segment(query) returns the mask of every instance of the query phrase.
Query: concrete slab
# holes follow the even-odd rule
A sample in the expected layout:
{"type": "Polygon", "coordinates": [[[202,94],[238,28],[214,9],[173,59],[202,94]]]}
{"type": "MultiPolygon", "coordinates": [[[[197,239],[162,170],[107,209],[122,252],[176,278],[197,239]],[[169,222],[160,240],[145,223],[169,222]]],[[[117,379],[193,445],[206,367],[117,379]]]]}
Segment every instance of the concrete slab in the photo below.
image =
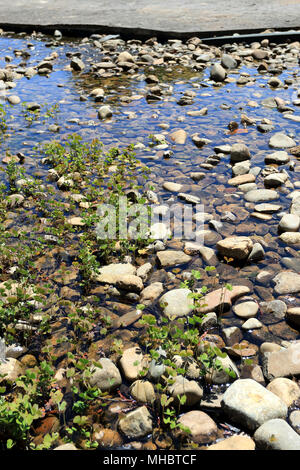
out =
{"type": "Polygon", "coordinates": [[[9,2],[5,0],[0,0],[0,26],[7,30],[33,29],[50,32],[57,28],[69,33],[75,32],[83,34],[96,33],[121,33],[131,37],[155,35],[169,37],[189,37],[195,33],[201,37],[231,34],[235,32],[246,33],[258,32],[270,28],[284,30],[300,27],[300,0],[243,0],[239,2],[235,0],[137,0],[16,0],[9,2]]]}

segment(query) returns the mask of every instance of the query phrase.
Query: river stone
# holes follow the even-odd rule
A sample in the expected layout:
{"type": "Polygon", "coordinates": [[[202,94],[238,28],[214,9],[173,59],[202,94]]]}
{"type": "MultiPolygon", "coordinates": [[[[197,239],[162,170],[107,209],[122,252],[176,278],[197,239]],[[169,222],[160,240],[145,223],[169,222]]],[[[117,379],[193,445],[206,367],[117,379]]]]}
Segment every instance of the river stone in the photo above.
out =
{"type": "Polygon", "coordinates": [[[177,192],[181,191],[181,190],[183,186],[180,184],[172,182],[164,182],[163,184],[163,188],[168,191],[173,192],[177,192]]]}
{"type": "Polygon", "coordinates": [[[272,419],[267,422],[261,425],[256,431],[254,435],[254,439],[259,449],[268,450],[300,450],[300,436],[292,428],[287,422],[282,419],[272,419]]]}
{"type": "Polygon", "coordinates": [[[20,103],[21,101],[21,99],[16,95],[11,95],[7,97],[7,101],[8,100],[10,104],[16,105],[20,103]]]}
{"type": "Polygon", "coordinates": [[[231,451],[236,450],[236,451],[247,450],[254,450],[255,448],[255,442],[248,436],[238,435],[234,435],[232,436],[227,438],[218,442],[218,443],[211,445],[206,448],[208,450],[227,450],[231,451]]]}
{"type": "Polygon", "coordinates": [[[198,410],[193,410],[184,414],[178,419],[178,423],[179,423],[186,427],[190,430],[189,437],[193,442],[204,444],[212,442],[216,440],[218,432],[217,424],[210,418],[210,416],[203,412],[198,410]]]}
{"type": "Polygon", "coordinates": [[[187,263],[192,260],[191,256],[190,256],[186,254],[182,251],[170,250],[166,250],[157,253],[157,256],[159,260],[161,266],[164,267],[173,266],[187,263]]]}
{"type": "Polygon", "coordinates": [[[242,286],[233,286],[231,291],[225,288],[221,288],[211,292],[205,295],[201,302],[202,306],[196,310],[202,313],[206,313],[214,311],[218,312],[221,308],[225,311],[231,307],[233,301],[238,298],[251,292],[250,291],[249,287],[241,285],[242,286]]]}
{"type": "Polygon", "coordinates": [[[300,327],[300,307],[292,307],[287,309],[286,316],[287,320],[293,323],[297,326],[300,327]]]}
{"type": "Polygon", "coordinates": [[[285,402],[288,407],[292,405],[292,403],[300,397],[300,389],[297,383],[287,378],[276,378],[268,384],[267,389],[279,397],[285,402]]]}
{"type": "Polygon", "coordinates": [[[300,218],[298,215],[294,214],[285,214],[281,219],[279,223],[279,229],[285,232],[296,232],[299,230],[300,224],[300,218]]]}
{"type": "Polygon", "coordinates": [[[70,443],[66,443],[68,444],[63,444],[54,448],[53,450],[60,451],[75,451],[80,450],[76,448],[74,444],[70,443]]]}
{"type": "Polygon", "coordinates": [[[214,64],[211,68],[210,73],[210,78],[216,82],[221,82],[225,80],[226,76],[226,72],[222,65],[218,64],[214,64]]]}
{"type": "Polygon", "coordinates": [[[123,275],[125,276],[120,276],[115,285],[119,289],[126,290],[124,291],[134,292],[138,293],[143,290],[144,287],[141,278],[135,275],[123,275]]]}
{"type": "Polygon", "coordinates": [[[150,238],[154,240],[165,240],[171,237],[171,231],[169,227],[165,224],[161,222],[153,223],[150,227],[150,238]]]}
{"type": "Polygon", "coordinates": [[[139,378],[139,374],[143,369],[143,368],[147,366],[147,359],[143,355],[141,349],[138,347],[131,347],[133,348],[126,349],[123,353],[119,363],[122,371],[126,379],[131,382],[135,381],[139,378]]]}
{"type": "Polygon", "coordinates": [[[155,394],[154,388],[150,381],[138,380],[131,385],[130,389],[130,393],[134,399],[140,402],[146,403],[150,403],[150,404],[154,402],[156,397],[155,394]]]}
{"type": "Polygon", "coordinates": [[[287,163],[290,161],[290,157],[286,151],[277,151],[270,154],[265,157],[265,162],[266,164],[270,164],[274,163],[280,165],[282,165],[287,163]]]}
{"type": "Polygon", "coordinates": [[[292,202],[290,209],[290,213],[293,214],[300,216],[300,194],[296,193],[293,197],[292,202]]]}
{"type": "Polygon", "coordinates": [[[118,369],[110,359],[106,358],[100,358],[97,362],[101,364],[102,368],[95,366],[93,367],[91,376],[89,379],[90,384],[92,387],[96,386],[103,392],[109,391],[121,385],[122,381],[120,373],[118,369]]]}
{"type": "Polygon", "coordinates": [[[120,419],[119,424],[119,428],[121,432],[129,438],[135,439],[143,437],[152,432],[152,419],[150,414],[146,406],[142,406],[128,413],[125,417],[120,419]]]}
{"type": "Polygon", "coordinates": [[[98,115],[99,119],[103,119],[102,120],[110,118],[112,115],[112,111],[110,107],[111,106],[105,105],[101,107],[100,107],[98,111],[98,115]]]}
{"type": "Polygon", "coordinates": [[[249,174],[243,174],[235,177],[228,180],[228,184],[235,186],[237,186],[248,183],[252,183],[255,181],[255,177],[254,175],[247,173],[249,174]]]}
{"type": "Polygon", "coordinates": [[[281,259],[282,264],[287,268],[292,270],[298,273],[300,273],[300,257],[296,258],[291,258],[285,257],[281,259]]]}
{"type": "Polygon", "coordinates": [[[242,260],[247,259],[253,247],[253,242],[249,237],[239,236],[234,236],[230,237],[224,239],[217,242],[217,249],[219,253],[223,256],[228,258],[232,258],[236,260],[242,260]]]}
{"type": "Polygon", "coordinates": [[[223,54],[221,60],[221,65],[227,69],[233,69],[237,67],[237,61],[231,56],[227,54],[223,54]]]}
{"type": "Polygon", "coordinates": [[[232,421],[249,429],[254,430],[267,421],[276,418],[285,418],[288,410],[286,405],[280,398],[252,379],[239,379],[229,386],[223,396],[222,405],[224,412],[229,416],[232,421]]]}
{"type": "Polygon", "coordinates": [[[129,263],[113,263],[108,265],[107,265],[100,268],[99,272],[96,276],[96,281],[103,283],[111,284],[115,285],[118,281],[118,280],[124,276],[128,276],[136,274],[136,268],[129,263]]]}
{"type": "Polygon", "coordinates": [[[244,161],[245,160],[249,160],[251,157],[250,152],[248,148],[245,144],[235,143],[237,144],[233,144],[231,148],[231,161],[235,163],[238,162],[244,161]]]}
{"type": "Polygon", "coordinates": [[[274,173],[276,174],[271,174],[265,177],[264,180],[264,185],[267,187],[276,187],[280,186],[286,182],[288,177],[287,176],[286,174],[282,173],[274,173]]]}
{"type": "Polygon", "coordinates": [[[289,245],[296,245],[300,244],[300,233],[298,232],[285,232],[281,234],[279,238],[285,243],[289,245]]]}
{"type": "Polygon", "coordinates": [[[274,289],[277,294],[289,294],[296,293],[300,292],[300,275],[294,272],[290,271],[284,271],[279,273],[272,279],[275,283],[275,287],[274,289]]]}
{"type": "Polygon", "coordinates": [[[221,371],[216,367],[208,371],[206,375],[206,380],[211,383],[215,385],[219,385],[228,383],[234,380],[239,378],[240,376],[239,372],[236,366],[228,355],[224,358],[220,357],[214,360],[214,364],[216,360],[222,366],[221,371]],[[227,371],[232,371],[235,375],[234,377],[229,375],[227,371]]]}
{"type": "Polygon", "coordinates": [[[300,410],[295,410],[290,414],[289,419],[293,428],[299,433],[300,429],[300,410]]]}
{"type": "Polygon", "coordinates": [[[73,57],[71,60],[70,64],[71,68],[75,71],[80,71],[84,70],[85,66],[83,61],[77,57],[73,57]]]}
{"type": "Polygon", "coordinates": [[[185,406],[192,406],[199,402],[203,395],[203,391],[196,381],[192,380],[189,380],[179,374],[174,380],[174,383],[168,387],[169,394],[173,397],[175,401],[178,401],[178,396],[180,397],[184,395],[186,396],[186,401],[185,406]]]}
{"type": "Polygon", "coordinates": [[[244,323],[243,323],[241,328],[247,330],[259,329],[263,327],[263,325],[260,321],[255,318],[250,318],[244,323]]]}
{"type": "Polygon", "coordinates": [[[176,144],[184,145],[186,141],[187,137],[187,134],[185,130],[181,129],[178,130],[173,132],[174,133],[169,134],[169,138],[176,144]]]}
{"type": "Polygon", "coordinates": [[[1,378],[0,376],[0,383],[3,381],[9,381],[14,382],[19,376],[24,374],[25,371],[23,365],[17,359],[10,357],[5,360],[5,362],[1,362],[0,365],[0,375],[5,375],[5,377],[1,378]]]}
{"type": "Polygon", "coordinates": [[[160,298],[160,304],[164,304],[163,309],[165,315],[170,318],[175,318],[183,316],[186,316],[192,311],[194,302],[192,298],[188,297],[192,292],[188,289],[179,288],[181,289],[174,289],[169,291],[160,298]]]}
{"type": "Polygon", "coordinates": [[[242,302],[238,304],[236,304],[233,308],[234,313],[241,318],[246,318],[246,319],[250,318],[255,317],[259,309],[259,306],[257,302],[253,301],[248,301],[246,302],[242,302]]]}
{"type": "Polygon", "coordinates": [[[275,148],[289,148],[294,147],[296,146],[296,142],[285,134],[283,133],[276,133],[270,138],[269,142],[269,146],[275,148]]]}
{"type": "Polygon", "coordinates": [[[232,172],[235,177],[244,175],[250,172],[250,162],[248,161],[243,161],[235,164],[234,165],[232,168],[232,172]]]}
{"type": "Polygon", "coordinates": [[[287,310],[287,306],[286,305],[283,301],[279,300],[272,300],[274,301],[265,302],[261,302],[260,305],[262,318],[264,322],[264,323],[268,324],[272,323],[276,323],[279,321],[284,319],[287,310]]]}
{"type": "Polygon", "coordinates": [[[164,289],[163,288],[163,284],[160,282],[155,282],[146,287],[141,293],[140,299],[141,303],[151,303],[159,297],[162,293],[164,289]]]}
{"type": "Polygon", "coordinates": [[[254,202],[254,203],[267,201],[271,201],[279,198],[279,194],[275,190],[265,189],[253,189],[245,194],[245,199],[249,202],[254,202]]]}
{"type": "Polygon", "coordinates": [[[281,210],[282,206],[274,204],[266,203],[263,203],[255,205],[254,210],[257,212],[268,213],[272,214],[271,213],[279,212],[277,211],[281,210]]]}
{"type": "Polygon", "coordinates": [[[300,375],[300,343],[293,343],[290,347],[286,349],[282,349],[269,353],[265,353],[263,357],[263,369],[265,377],[269,380],[279,377],[291,377],[300,375]]]}

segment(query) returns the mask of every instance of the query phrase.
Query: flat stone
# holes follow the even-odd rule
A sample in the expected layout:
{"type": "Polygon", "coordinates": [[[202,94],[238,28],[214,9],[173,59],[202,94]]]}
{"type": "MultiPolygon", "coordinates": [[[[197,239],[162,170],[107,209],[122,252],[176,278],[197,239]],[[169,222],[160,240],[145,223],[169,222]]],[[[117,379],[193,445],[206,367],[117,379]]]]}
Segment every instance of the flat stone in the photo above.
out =
{"type": "Polygon", "coordinates": [[[279,165],[283,165],[288,163],[290,161],[290,157],[288,153],[284,151],[278,151],[274,152],[272,154],[266,155],[265,159],[265,163],[267,164],[271,164],[274,163],[279,165]]]}
{"type": "Polygon", "coordinates": [[[251,174],[247,173],[249,174],[243,174],[235,177],[228,180],[228,184],[235,186],[239,186],[239,185],[247,183],[251,183],[255,181],[255,176],[251,174]]]}
{"type": "Polygon", "coordinates": [[[276,133],[270,138],[269,142],[269,146],[275,148],[289,148],[294,147],[296,146],[296,142],[285,134],[281,133],[276,133]]]}
{"type": "Polygon", "coordinates": [[[245,196],[246,201],[255,203],[260,202],[271,201],[279,198],[279,194],[276,191],[268,189],[255,189],[246,193],[245,196]]]}
{"type": "Polygon", "coordinates": [[[221,308],[226,311],[231,307],[233,301],[238,298],[251,292],[250,291],[249,287],[241,285],[242,286],[233,286],[232,291],[225,288],[221,288],[211,292],[205,295],[201,302],[202,306],[198,309],[202,313],[206,313],[214,311],[218,312],[221,308]]]}
{"type": "Polygon", "coordinates": [[[185,130],[181,129],[180,129],[176,131],[175,131],[169,135],[170,140],[177,144],[184,145],[186,141],[187,137],[187,134],[185,130]]]}
{"type": "Polygon", "coordinates": [[[291,345],[288,349],[280,349],[280,350],[265,354],[263,360],[263,369],[265,377],[269,380],[279,377],[291,377],[300,375],[300,343],[296,343],[291,345]]]}
{"type": "Polygon", "coordinates": [[[279,397],[285,402],[288,407],[292,405],[294,401],[300,397],[300,389],[297,383],[287,378],[276,378],[268,384],[267,389],[279,397]]]}
{"type": "Polygon", "coordinates": [[[296,245],[300,244],[300,233],[298,232],[283,232],[279,237],[283,242],[289,245],[296,245]]]}
{"type": "Polygon", "coordinates": [[[170,182],[164,182],[163,184],[163,188],[168,191],[173,192],[177,192],[181,191],[181,190],[183,186],[181,184],[170,182]]]}
{"type": "Polygon", "coordinates": [[[194,410],[189,412],[182,415],[178,420],[179,423],[186,427],[190,430],[189,437],[193,442],[204,444],[212,442],[216,439],[218,433],[218,429],[216,423],[211,419],[209,415],[201,411],[194,410]]]}
{"type": "Polygon", "coordinates": [[[219,253],[223,256],[228,258],[232,258],[236,260],[242,260],[247,259],[253,247],[253,241],[248,237],[238,236],[234,236],[230,237],[224,239],[217,242],[217,249],[219,253]]]}
{"type": "Polygon", "coordinates": [[[254,209],[256,212],[269,213],[271,214],[279,211],[280,209],[281,211],[282,206],[274,204],[264,203],[260,204],[255,205],[254,209]]]}
{"type": "Polygon", "coordinates": [[[223,396],[222,403],[223,410],[232,421],[249,429],[254,430],[264,423],[275,418],[285,418],[287,415],[287,406],[281,399],[258,383],[251,379],[241,379],[234,382],[226,391],[223,396]]]}
{"type": "Polygon", "coordinates": [[[300,450],[300,436],[292,428],[287,422],[282,419],[272,419],[267,422],[261,425],[256,431],[254,435],[254,439],[259,449],[268,450],[300,450]]]}
{"type": "Polygon", "coordinates": [[[236,304],[233,308],[234,313],[241,318],[250,318],[255,317],[259,309],[259,306],[257,302],[252,301],[248,301],[246,302],[242,302],[238,304],[236,304]]]}
{"type": "Polygon", "coordinates": [[[191,292],[189,289],[185,289],[179,288],[181,289],[175,289],[171,290],[165,294],[160,298],[160,303],[163,307],[164,314],[170,318],[175,318],[183,316],[186,316],[192,311],[194,302],[190,296],[191,292]]]}
{"type": "Polygon", "coordinates": [[[277,294],[289,294],[296,293],[300,292],[300,275],[294,272],[290,271],[284,271],[279,273],[272,279],[275,283],[275,287],[274,289],[277,294]]]}
{"type": "Polygon", "coordinates": [[[234,435],[218,442],[218,443],[211,445],[207,447],[207,450],[222,450],[220,451],[227,450],[231,451],[238,450],[236,451],[247,450],[255,450],[255,443],[249,436],[235,435],[234,435]]]}
{"type": "Polygon", "coordinates": [[[182,251],[170,250],[166,250],[157,253],[157,257],[162,267],[174,266],[187,263],[193,259],[188,255],[186,254],[182,251]]]}

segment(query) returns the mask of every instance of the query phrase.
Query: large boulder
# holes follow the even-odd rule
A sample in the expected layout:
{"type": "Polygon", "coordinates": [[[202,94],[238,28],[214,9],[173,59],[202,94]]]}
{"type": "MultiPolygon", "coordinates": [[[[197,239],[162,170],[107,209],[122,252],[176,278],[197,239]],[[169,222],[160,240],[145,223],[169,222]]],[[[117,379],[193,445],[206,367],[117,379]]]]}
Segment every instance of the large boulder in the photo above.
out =
{"type": "Polygon", "coordinates": [[[296,433],[288,423],[282,419],[271,419],[265,423],[260,426],[256,431],[254,435],[254,439],[259,449],[268,450],[300,450],[300,437],[298,433],[296,433]]]}

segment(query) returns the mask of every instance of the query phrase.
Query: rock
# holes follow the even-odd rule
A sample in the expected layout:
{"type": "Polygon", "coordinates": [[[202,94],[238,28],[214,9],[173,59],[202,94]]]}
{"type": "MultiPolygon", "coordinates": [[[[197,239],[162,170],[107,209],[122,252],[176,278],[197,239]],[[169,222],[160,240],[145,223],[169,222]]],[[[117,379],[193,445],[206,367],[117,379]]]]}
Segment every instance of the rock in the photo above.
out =
{"type": "Polygon", "coordinates": [[[130,392],[133,398],[139,402],[148,403],[152,404],[155,400],[156,398],[154,388],[150,381],[138,380],[132,384],[130,388],[130,392]]]}
{"type": "Polygon", "coordinates": [[[242,260],[247,259],[253,247],[253,242],[249,237],[237,236],[233,236],[224,239],[217,242],[217,250],[223,257],[232,258],[236,260],[242,260]]]}
{"type": "Polygon", "coordinates": [[[201,325],[201,329],[204,330],[208,330],[218,325],[218,319],[217,315],[213,312],[208,312],[210,313],[207,313],[202,321],[201,325]]]}
{"type": "MultiPolygon", "coordinates": [[[[218,363],[221,364],[221,369],[216,367],[211,369],[207,371],[206,378],[207,382],[215,385],[219,385],[228,383],[234,380],[239,378],[239,372],[237,368],[231,359],[230,359],[228,355],[224,358],[220,357],[217,358],[218,363]],[[232,375],[227,374],[229,370],[232,375]]],[[[215,364],[215,359],[214,362],[215,364]]]]}
{"type": "Polygon", "coordinates": [[[249,261],[259,261],[265,258],[265,252],[261,244],[259,243],[255,243],[253,246],[253,248],[248,258],[249,261]]]}
{"type": "Polygon", "coordinates": [[[300,450],[300,437],[292,428],[287,422],[282,419],[272,419],[267,422],[261,425],[256,431],[254,435],[254,439],[258,448],[266,450],[300,450]]]}
{"type": "Polygon", "coordinates": [[[242,366],[241,375],[242,380],[247,378],[252,379],[261,384],[265,386],[265,381],[262,369],[259,365],[253,363],[249,364],[245,364],[242,366]]]}
{"type": "Polygon", "coordinates": [[[24,374],[25,370],[23,366],[17,359],[11,357],[0,363],[0,375],[5,375],[5,377],[0,377],[0,383],[4,381],[6,381],[15,382],[15,381],[19,376],[24,374]]]}
{"type": "Polygon", "coordinates": [[[71,59],[70,66],[74,71],[80,71],[84,70],[85,66],[82,60],[77,57],[74,57],[71,59]]]}
{"type": "Polygon", "coordinates": [[[121,263],[113,263],[106,266],[101,267],[98,274],[95,277],[96,281],[103,283],[111,284],[116,285],[119,279],[121,279],[126,276],[136,275],[136,268],[132,265],[128,263],[123,264],[121,263]]]}
{"type": "Polygon", "coordinates": [[[120,419],[119,424],[119,428],[121,432],[129,438],[139,438],[143,437],[152,432],[152,419],[150,414],[146,406],[142,406],[128,413],[125,417],[120,419]]]}
{"type": "Polygon", "coordinates": [[[188,255],[181,251],[171,250],[167,250],[159,252],[158,251],[157,257],[159,261],[161,266],[164,267],[173,266],[188,263],[192,258],[188,255]]]}
{"type": "Polygon", "coordinates": [[[21,101],[21,99],[16,95],[11,95],[7,97],[8,102],[11,104],[16,105],[20,103],[21,101]]]}
{"type": "Polygon", "coordinates": [[[226,76],[226,72],[224,68],[219,64],[215,64],[211,67],[210,72],[210,78],[216,82],[221,82],[225,80],[226,76]]]}
{"type": "Polygon", "coordinates": [[[256,60],[262,60],[267,58],[269,54],[269,52],[268,51],[257,48],[258,49],[254,49],[252,53],[252,57],[256,60]]]}
{"type": "Polygon", "coordinates": [[[117,367],[113,363],[110,359],[106,358],[100,358],[97,362],[101,364],[102,368],[97,366],[93,366],[91,378],[90,376],[89,381],[92,387],[96,386],[103,392],[109,391],[114,389],[121,385],[122,381],[120,373],[117,367]]]}
{"type": "Polygon", "coordinates": [[[257,212],[268,213],[272,213],[277,212],[283,208],[279,205],[266,203],[261,203],[263,204],[259,204],[255,205],[254,210],[257,212]]]}
{"type": "Polygon", "coordinates": [[[249,173],[250,169],[250,162],[248,161],[242,161],[237,163],[232,167],[232,171],[233,173],[236,177],[242,175],[249,173]]]}
{"type": "Polygon", "coordinates": [[[279,377],[291,377],[300,375],[300,343],[296,343],[285,349],[281,349],[277,351],[266,353],[263,358],[263,369],[265,377],[269,380],[279,377]]]}
{"type": "Polygon", "coordinates": [[[281,133],[276,133],[270,138],[269,142],[269,146],[275,148],[289,148],[294,147],[296,146],[296,142],[285,134],[281,133]]]}
{"type": "Polygon", "coordinates": [[[146,281],[148,276],[152,270],[153,268],[152,264],[148,262],[144,264],[137,269],[136,274],[137,276],[141,277],[141,278],[144,282],[146,281]]]}
{"type": "Polygon", "coordinates": [[[151,381],[158,382],[165,371],[165,365],[154,360],[152,360],[149,367],[148,376],[151,380],[151,381]]]}
{"type": "Polygon", "coordinates": [[[211,292],[205,295],[201,301],[201,303],[205,305],[196,310],[202,313],[206,313],[214,311],[218,312],[221,308],[225,311],[231,307],[232,301],[240,297],[249,293],[250,291],[249,287],[240,285],[242,286],[233,286],[232,291],[225,288],[221,288],[211,292]]]}
{"type": "Polygon", "coordinates": [[[246,322],[242,324],[242,328],[246,330],[259,329],[263,327],[263,324],[258,320],[254,318],[249,318],[246,322]]]}
{"type": "Polygon", "coordinates": [[[191,171],[190,176],[193,180],[197,182],[205,178],[206,174],[201,172],[192,172],[191,171]]]}
{"type": "Polygon", "coordinates": [[[126,62],[130,62],[134,63],[135,62],[134,57],[129,53],[130,52],[124,51],[119,54],[116,62],[119,63],[126,62]]]}
{"type": "Polygon", "coordinates": [[[141,293],[141,295],[140,299],[141,303],[151,303],[159,297],[163,291],[163,284],[160,282],[155,282],[146,287],[141,293]]]}
{"type": "Polygon", "coordinates": [[[139,373],[148,365],[147,361],[144,357],[140,348],[138,347],[132,347],[124,351],[119,363],[123,374],[128,381],[133,382],[139,378],[139,373]]]}
{"type": "Polygon", "coordinates": [[[169,182],[164,182],[163,184],[163,188],[168,191],[173,192],[178,192],[182,189],[182,185],[177,183],[169,182]]]}
{"type": "Polygon", "coordinates": [[[251,430],[254,430],[267,421],[276,418],[285,418],[287,414],[287,406],[281,399],[252,379],[241,379],[234,382],[226,391],[223,396],[222,403],[223,410],[232,421],[243,426],[251,430]]]}
{"type": "Polygon", "coordinates": [[[231,161],[235,163],[238,162],[240,162],[245,160],[249,160],[251,157],[250,152],[247,146],[243,144],[235,143],[237,144],[233,144],[231,148],[231,161]]]}
{"type": "Polygon", "coordinates": [[[264,185],[267,187],[276,187],[280,186],[286,182],[287,180],[287,175],[283,173],[276,173],[268,175],[264,179],[264,185]]]}
{"type": "Polygon", "coordinates": [[[226,439],[222,440],[215,444],[211,445],[207,447],[207,450],[221,450],[219,451],[227,450],[231,451],[235,450],[239,451],[244,450],[254,450],[255,448],[255,442],[248,436],[238,435],[234,435],[226,439]]]}
{"type": "Polygon", "coordinates": [[[291,271],[285,271],[278,273],[273,279],[274,283],[275,281],[275,286],[274,291],[278,294],[288,294],[300,292],[300,275],[291,271]]]}
{"type": "Polygon", "coordinates": [[[293,428],[299,433],[300,429],[300,410],[295,410],[290,414],[289,419],[293,428]]]}
{"type": "Polygon", "coordinates": [[[179,288],[181,289],[174,289],[169,291],[161,297],[160,302],[161,306],[163,303],[163,310],[165,315],[170,319],[179,317],[186,316],[192,311],[194,302],[193,298],[189,297],[192,292],[188,289],[179,288]]]}
{"type": "Polygon", "coordinates": [[[98,115],[99,119],[103,119],[102,120],[110,118],[112,115],[112,111],[110,107],[111,106],[105,105],[101,107],[100,107],[98,111],[98,115]]]}
{"type": "Polygon", "coordinates": [[[294,214],[285,214],[281,219],[279,223],[279,228],[281,231],[288,232],[296,232],[299,230],[300,224],[300,218],[298,215],[294,214]]]}
{"type": "Polygon", "coordinates": [[[234,313],[241,318],[250,318],[255,317],[259,309],[259,306],[257,302],[253,301],[245,301],[247,302],[242,302],[238,304],[236,304],[233,308],[234,313]]]}
{"type": "Polygon", "coordinates": [[[270,164],[274,163],[279,165],[283,165],[289,162],[290,161],[290,157],[287,152],[283,151],[277,151],[273,153],[266,156],[265,158],[265,162],[266,164],[270,164]]]}
{"type": "Polygon", "coordinates": [[[223,54],[222,57],[221,61],[221,65],[227,69],[233,69],[237,67],[237,61],[231,56],[227,54],[223,54]]]}
{"type": "Polygon", "coordinates": [[[196,381],[187,379],[180,375],[179,375],[174,379],[174,383],[168,387],[169,394],[173,397],[175,401],[178,401],[178,396],[180,397],[184,395],[186,396],[186,401],[185,406],[192,406],[199,402],[203,395],[203,391],[196,381]]]}
{"type": "Polygon", "coordinates": [[[115,284],[118,289],[122,289],[131,292],[136,292],[138,293],[143,290],[144,287],[141,278],[135,275],[131,275],[127,274],[129,275],[120,276],[118,280],[117,280],[115,284]]]}
{"type": "Polygon", "coordinates": [[[52,450],[63,451],[75,451],[80,450],[76,448],[74,444],[70,443],[66,443],[68,444],[64,444],[56,447],[52,450]]]}
{"type": "Polygon", "coordinates": [[[268,189],[253,189],[245,194],[245,197],[246,201],[255,203],[260,202],[271,201],[279,198],[279,194],[276,191],[268,189]]]}
{"type": "Polygon", "coordinates": [[[179,129],[179,130],[172,132],[174,133],[169,134],[169,138],[176,144],[184,145],[186,141],[187,135],[186,131],[182,130],[184,129],[179,129]]]}
{"type": "Polygon", "coordinates": [[[287,320],[294,324],[298,327],[300,326],[300,307],[292,307],[287,309],[286,316],[287,320]]]}
{"type": "Polygon", "coordinates": [[[292,403],[300,397],[300,389],[297,383],[287,378],[276,378],[268,384],[267,389],[279,397],[285,402],[288,407],[292,405],[292,403]]]}
{"type": "Polygon", "coordinates": [[[122,445],[123,441],[120,435],[117,431],[113,429],[101,428],[99,430],[98,425],[97,427],[94,431],[93,436],[92,435],[94,441],[97,441],[100,446],[100,450],[102,446],[103,447],[106,448],[109,447],[118,447],[122,445]]]}
{"type": "Polygon", "coordinates": [[[233,326],[233,327],[224,328],[223,331],[223,333],[226,345],[228,346],[232,346],[237,343],[239,343],[242,339],[243,336],[241,330],[237,327],[233,326]]]}
{"type": "Polygon", "coordinates": [[[239,185],[247,183],[251,183],[255,181],[255,176],[251,174],[247,173],[249,174],[243,174],[235,177],[228,180],[228,184],[235,186],[239,186],[239,185]]]}
{"type": "Polygon", "coordinates": [[[300,244],[300,233],[298,232],[285,232],[281,234],[279,238],[285,243],[291,245],[296,245],[300,244]]]}
{"type": "Polygon", "coordinates": [[[300,216],[300,194],[298,193],[297,193],[293,196],[292,203],[290,209],[290,213],[293,214],[300,216]]]}
{"type": "Polygon", "coordinates": [[[159,222],[152,224],[150,227],[150,238],[156,240],[165,240],[171,237],[171,231],[169,227],[165,224],[160,222],[159,222]]]}
{"type": "MultiPolygon", "coordinates": [[[[179,423],[186,427],[190,430],[189,437],[193,442],[204,444],[212,442],[216,439],[218,433],[218,429],[216,423],[211,419],[209,415],[201,411],[195,410],[185,413],[178,419],[178,423],[179,423]]],[[[182,434],[182,432],[179,433],[182,434]]]]}
{"type": "Polygon", "coordinates": [[[287,268],[297,272],[298,273],[300,273],[300,258],[291,258],[285,257],[281,259],[282,264],[287,268]]]}

